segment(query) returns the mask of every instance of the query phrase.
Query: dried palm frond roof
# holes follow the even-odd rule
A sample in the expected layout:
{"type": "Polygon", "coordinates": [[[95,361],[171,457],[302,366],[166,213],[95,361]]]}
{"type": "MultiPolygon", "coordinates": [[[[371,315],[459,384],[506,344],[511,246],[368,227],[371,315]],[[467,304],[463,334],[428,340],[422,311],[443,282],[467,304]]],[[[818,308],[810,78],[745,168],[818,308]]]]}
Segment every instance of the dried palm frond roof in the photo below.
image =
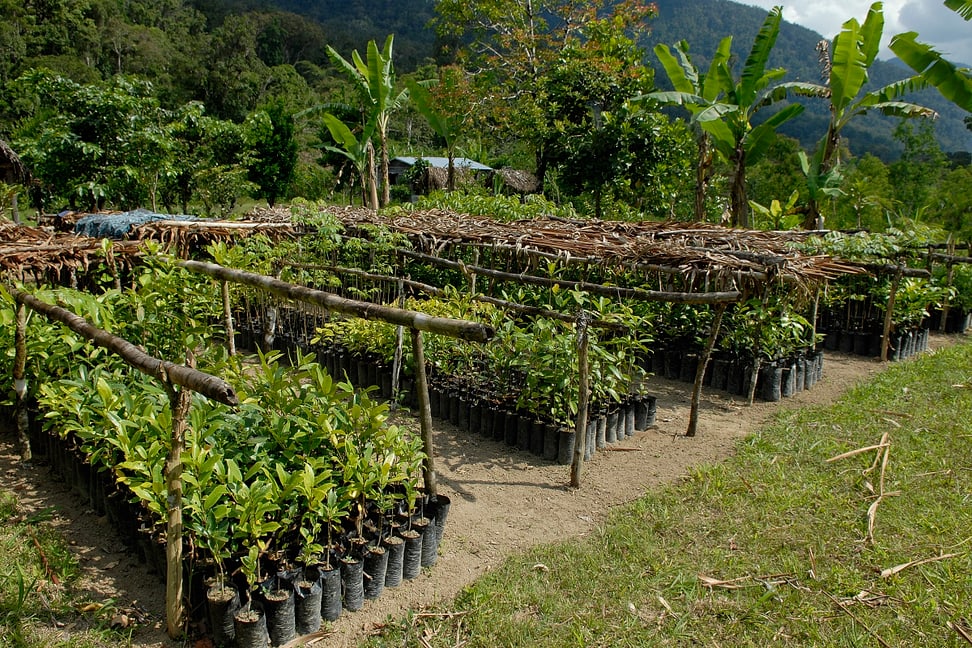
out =
{"type": "Polygon", "coordinates": [[[743,280],[757,281],[780,280],[807,285],[833,278],[841,274],[860,272],[857,268],[825,255],[805,255],[793,249],[792,244],[807,238],[808,232],[774,232],[734,229],[706,223],[628,222],[550,218],[503,223],[491,219],[441,210],[414,211],[388,216],[379,215],[368,209],[346,208],[332,211],[350,230],[366,224],[381,225],[409,236],[418,249],[433,254],[450,245],[476,245],[507,249],[521,257],[537,256],[569,263],[590,263],[706,277],[716,283],[743,280]]]}
{"type": "MultiPolygon", "coordinates": [[[[63,268],[75,269],[87,269],[92,262],[106,259],[101,239],[47,230],[4,222],[0,222],[0,272],[14,279],[24,279],[28,275],[35,279],[40,273],[60,272],[63,268]]],[[[134,241],[114,241],[110,252],[115,262],[130,265],[140,256],[139,243],[134,241]]]]}

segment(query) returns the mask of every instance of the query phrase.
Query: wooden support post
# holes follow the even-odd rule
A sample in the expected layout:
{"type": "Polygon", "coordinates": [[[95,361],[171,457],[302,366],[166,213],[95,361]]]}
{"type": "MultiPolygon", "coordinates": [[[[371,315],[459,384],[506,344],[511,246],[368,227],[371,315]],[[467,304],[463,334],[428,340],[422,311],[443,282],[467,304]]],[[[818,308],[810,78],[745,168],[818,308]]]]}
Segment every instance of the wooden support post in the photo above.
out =
{"type": "Polygon", "coordinates": [[[230,297],[229,282],[225,280],[221,282],[221,293],[223,306],[224,324],[227,348],[228,355],[232,357],[236,354],[235,339],[235,335],[230,297]]]}
{"type": "Polygon", "coordinates": [[[27,390],[27,384],[25,375],[26,361],[26,306],[19,302],[16,314],[15,347],[15,356],[13,370],[13,379],[17,399],[16,404],[16,419],[17,433],[21,454],[21,459],[26,462],[32,460],[32,454],[28,430],[29,422],[27,409],[25,401],[27,390]]]}
{"type": "Polygon", "coordinates": [[[172,419],[170,450],[165,466],[165,475],[167,492],[166,571],[166,617],[167,633],[170,638],[176,639],[182,635],[185,621],[183,555],[182,476],[183,472],[182,455],[185,450],[185,435],[188,415],[191,404],[191,391],[184,388],[177,390],[173,385],[166,383],[172,419]]]}
{"type": "Polygon", "coordinates": [[[415,385],[423,445],[423,449],[426,455],[424,466],[424,482],[426,495],[430,497],[437,495],[437,489],[434,456],[432,421],[427,378],[425,367],[424,350],[421,330],[410,329],[415,375],[415,385]]]}
{"type": "Polygon", "coordinates": [[[720,329],[723,316],[727,307],[726,303],[717,304],[716,311],[711,330],[703,353],[699,360],[693,389],[689,419],[689,423],[686,433],[686,437],[693,437],[697,434],[698,414],[702,385],[706,369],[720,329]]]}
{"type": "Polygon", "coordinates": [[[589,335],[587,325],[587,314],[583,312],[577,321],[578,367],[579,375],[578,400],[578,409],[575,427],[575,440],[570,475],[570,487],[578,488],[581,484],[582,469],[586,448],[586,434],[588,422],[589,392],[589,364],[588,360],[589,344],[589,335]]]}
{"type": "Polygon", "coordinates": [[[880,358],[882,362],[887,361],[889,348],[890,336],[896,298],[896,294],[903,274],[901,266],[899,266],[893,277],[887,304],[884,322],[881,349],[881,356],[880,358]]]}
{"type": "MultiPolygon", "coordinates": [[[[393,412],[397,408],[398,404],[398,396],[400,384],[400,376],[403,358],[403,347],[404,327],[400,325],[396,327],[396,342],[392,368],[392,393],[391,408],[393,412]]],[[[399,293],[398,298],[398,303],[400,308],[404,303],[404,281],[399,279],[398,286],[399,293]]]]}
{"type": "Polygon", "coordinates": [[[954,279],[954,263],[948,262],[947,266],[946,285],[945,298],[941,308],[941,315],[939,329],[940,332],[945,332],[947,328],[947,321],[950,309],[949,289],[952,287],[954,279]]]}

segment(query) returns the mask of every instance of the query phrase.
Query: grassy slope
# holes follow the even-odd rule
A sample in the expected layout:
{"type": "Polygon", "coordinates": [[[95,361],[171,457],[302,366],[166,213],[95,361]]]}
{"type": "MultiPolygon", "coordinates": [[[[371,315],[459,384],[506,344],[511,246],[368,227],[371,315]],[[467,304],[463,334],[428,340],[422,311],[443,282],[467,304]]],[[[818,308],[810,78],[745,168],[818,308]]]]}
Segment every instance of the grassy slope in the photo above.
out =
{"type": "Polygon", "coordinates": [[[459,596],[451,612],[396,621],[370,645],[419,645],[420,635],[432,646],[454,646],[463,638],[468,646],[757,646],[968,645],[959,633],[972,625],[972,344],[968,343],[892,367],[833,406],[782,412],[775,424],[744,441],[736,456],[717,466],[702,468],[680,483],[650,494],[616,512],[588,538],[546,546],[514,557],[459,596]],[[884,494],[873,514],[873,540],[868,540],[868,511],[882,489],[878,449],[830,462],[838,454],[880,443],[886,432],[890,442],[883,480],[884,494]],[[952,553],[957,555],[881,576],[882,569],[952,553]],[[731,582],[707,588],[702,577],[731,582]]]}

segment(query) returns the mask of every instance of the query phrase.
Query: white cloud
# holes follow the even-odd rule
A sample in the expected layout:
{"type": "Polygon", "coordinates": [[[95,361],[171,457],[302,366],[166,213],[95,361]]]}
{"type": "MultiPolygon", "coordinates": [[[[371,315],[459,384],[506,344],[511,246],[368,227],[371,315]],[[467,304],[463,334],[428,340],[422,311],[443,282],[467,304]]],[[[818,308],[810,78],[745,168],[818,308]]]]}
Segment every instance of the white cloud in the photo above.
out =
{"type": "MultiPolygon", "coordinates": [[[[883,3],[884,23],[882,59],[894,56],[885,46],[895,34],[911,31],[917,32],[919,41],[929,44],[953,61],[972,65],[972,22],[966,22],[956,13],[944,7],[942,0],[888,0],[883,3]]],[[[818,0],[817,2],[789,5],[783,5],[783,16],[786,21],[811,29],[830,39],[839,32],[843,23],[853,17],[863,23],[872,2],[868,0],[818,0]]],[[[768,10],[780,3],[774,0],[744,0],[744,4],[751,4],[768,10]]]]}

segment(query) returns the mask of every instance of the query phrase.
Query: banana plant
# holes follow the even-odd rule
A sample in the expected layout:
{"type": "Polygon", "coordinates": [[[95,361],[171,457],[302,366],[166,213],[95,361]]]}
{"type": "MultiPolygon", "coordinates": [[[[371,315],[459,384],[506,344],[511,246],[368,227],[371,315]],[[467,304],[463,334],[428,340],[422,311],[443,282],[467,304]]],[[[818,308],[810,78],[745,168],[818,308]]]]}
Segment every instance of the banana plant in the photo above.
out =
{"type": "MultiPolygon", "coordinates": [[[[726,38],[721,42],[712,59],[708,73],[701,72],[694,64],[689,54],[689,44],[685,39],[674,45],[674,55],[666,44],[657,44],[654,51],[676,92],[699,96],[707,103],[702,104],[688,103],[684,104],[692,116],[692,122],[695,127],[697,151],[695,201],[694,215],[697,221],[705,221],[705,201],[714,161],[711,135],[699,126],[698,117],[707,107],[718,100],[721,90],[715,82],[706,80],[715,78],[715,66],[728,60],[731,38],[726,38]]],[[[675,98],[663,92],[655,92],[645,96],[666,103],[681,103],[675,98]]]]}
{"type": "MultiPolygon", "coordinates": [[[[943,55],[931,47],[918,41],[917,32],[907,32],[893,37],[889,47],[901,60],[915,71],[926,82],[937,89],[945,98],[967,111],[972,113],[972,73],[966,68],[961,68],[945,59],[943,55]]],[[[967,22],[972,20],[972,0],[945,0],[944,5],[956,13],[967,22]]]]}
{"type": "Polygon", "coordinates": [[[730,67],[731,36],[724,38],[719,44],[710,69],[702,83],[693,84],[691,74],[683,67],[663,61],[667,72],[674,73],[682,90],[652,94],[656,100],[672,105],[693,106],[694,119],[711,137],[716,150],[727,160],[732,168],[731,191],[730,197],[732,226],[751,227],[746,181],[746,168],[763,156],[774,138],[776,129],[802,112],[804,108],[801,104],[788,104],[755,126],[753,120],[758,111],[786,99],[786,89],[773,84],[785,75],[783,68],[766,69],[768,59],[778,37],[782,15],[782,7],[774,7],[769,13],[755,38],[738,80],[734,79],[730,67]]]}
{"type": "Polygon", "coordinates": [[[374,40],[368,42],[366,63],[355,49],[352,53],[352,62],[347,61],[332,46],[327,46],[327,53],[336,66],[343,70],[357,87],[360,96],[363,102],[368,123],[374,123],[379,141],[381,172],[382,196],[381,206],[386,206],[390,198],[389,176],[388,172],[389,160],[387,131],[391,113],[404,105],[408,98],[408,90],[395,91],[395,76],[392,59],[393,35],[388,35],[381,52],[374,40]]]}
{"type": "Polygon", "coordinates": [[[804,222],[806,229],[820,226],[818,201],[822,194],[814,189],[822,188],[839,163],[838,157],[841,132],[852,119],[873,109],[885,115],[906,118],[925,117],[934,118],[937,114],[929,108],[900,100],[903,95],[923,89],[927,84],[920,76],[914,76],[861,94],[869,78],[868,71],[879,53],[884,25],[882,2],[875,2],[870,7],[862,25],[856,18],[847,19],[829,49],[825,41],[818,46],[822,67],[827,84],[792,82],[782,84],[781,88],[801,95],[829,99],[831,117],[827,131],[818,145],[815,154],[802,165],[811,190],[808,197],[808,208],[804,222]]]}
{"type": "Polygon", "coordinates": [[[359,136],[356,136],[352,130],[337,117],[330,113],[325,113],[322,118],[327,129],[339,147],[325,146],[326,150],[342,155],[348,159],[359,175],[361,181],[363,202],[370,205],[371,209],[378,209],[378,204],[376,183],[373,173],[373,145],[372,141],[375,130],[375,121],[372,119],[366,122],[359,136]]]}

